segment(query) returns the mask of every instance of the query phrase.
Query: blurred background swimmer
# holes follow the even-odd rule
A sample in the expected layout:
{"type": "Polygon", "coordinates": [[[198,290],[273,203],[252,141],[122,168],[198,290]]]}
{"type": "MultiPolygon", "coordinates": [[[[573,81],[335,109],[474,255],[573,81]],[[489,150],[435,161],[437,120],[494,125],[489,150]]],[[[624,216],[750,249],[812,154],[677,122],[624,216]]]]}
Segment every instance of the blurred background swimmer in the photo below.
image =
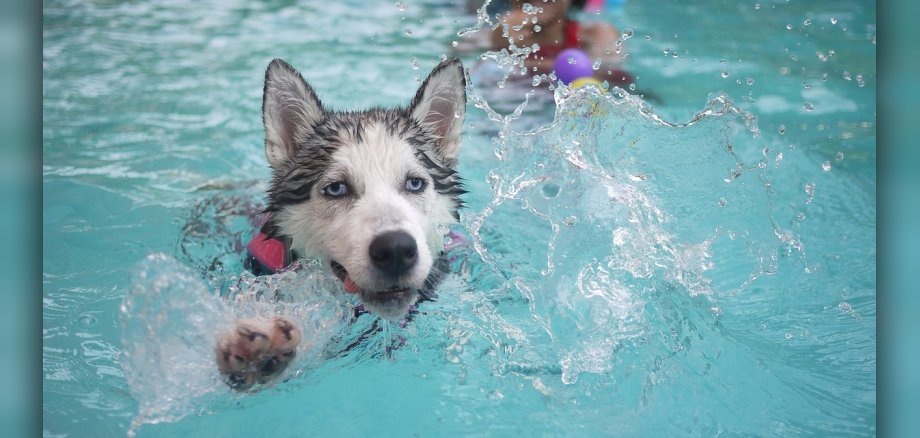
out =
{"type": "Polygon", "coordinates": [[[627,56],[626,47],[617,28],[607,22],[579,22],[569,16],[573,11],[587,9],[595,13],[603,6],[603,2],[583,0],[559,0],[544,3],[540,2],[531,3],[520,0],[507,0],[509,10],[501,17],[502,23],[492,31],[491,40],[493,50],[500,50],[513,44],[518,47],[532,47],[536,44],[538,48],[525,59],[525,66],[536,73],[549,73],[553,71],[557,56],[567,49],[581,49],[591,61],[595,79],[624,88],[636,82],[634,76],[625,71],[622,66],[627,56]]]}

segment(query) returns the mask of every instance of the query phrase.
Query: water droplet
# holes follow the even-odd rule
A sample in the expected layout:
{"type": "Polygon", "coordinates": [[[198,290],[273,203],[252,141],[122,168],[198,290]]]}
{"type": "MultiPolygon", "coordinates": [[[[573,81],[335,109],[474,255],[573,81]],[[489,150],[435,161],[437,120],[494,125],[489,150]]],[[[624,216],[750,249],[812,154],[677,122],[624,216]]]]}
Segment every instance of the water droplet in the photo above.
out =
{"type": "Polygon", "coordinates": [[[573,65],[576,64],[576,59],[574,57],[571,57],[567,58],[567,60],[568,63],[573,65]]]}
{"type": "Polygon", "coordinates": [[[809,199],[806,200],[806,204],[809,204],[814,196],[816,186],[815,183],[808,183],[804,185],[804,190],[809,199]]]}
{"type": "Polygon", "coordinates": [[[720,198],[718,202],[719,206],[721,207],[725,207],[727,204],[727,200],[724,198],[720,198]]]}
{"type": "Polygon", "coordinates": [[[806,26],[808,26],[812,24],[812,20],[810,19],[806,19],[803,21],[803,25],[806,26]]]}
{"type": "Polygon", "coordinates": [[[830,161],[824,161],[822,164],[822,168],[824,172],[830,172],[832,167],[830,161]]]}
{"type": "Polygon", "coordinates": [[[417,59],[413,57],[410,61],[410,64],[413,70],[418,70],[420,67],[420,65],[417,59]]]}
{"type": "Polygon", "coordinates": [[[781,124],[779,127],[779,134],[784,134],[786,130],[786,128],[784,124],[781,124]]]}
{"type": "Polygon", "coordinates": [[[599,70],[599,69],[601,65],[601,60],[599,57],[597,60],[596,59],[592,65],[592,69],[596,71],[599,70]]]}
{"type": "Polygon", "coordinates": [[[573,215],[574,216],[569,216],[564,219],[563,223],[568,226],[572,226],[576,225],[578,221],[577,217],[573,215]]]}
{"type": "Polygon", "coordinates": [[[803,107],[806,111],[810,111],[809,112],[814,110],[814,106],[811,102],[807,102],[807,101],[803,103],[803,107]]]}
{"type": "Polygon", "coordinates": [[[778,167],[782,161],[783,159],[783,154],[782,152],[778,152],[776,155],[775,161],[775,165],[778,167]]]}
{"type": "Polygon", "coordinates": [[[728,78],[729,76],[729,72],[727,71],[722,71],[721,73],[721,77],[724,78],[728,78]]]}
{"type": "Polygon", "coordinates": [[[759,3],[755,3],[754,5],[754,9],[757,10],[758,10],[762,7],[761,6],[759,3]]]}
{"type": "Polygon", "coordinates": [[[819,60],[823,62],[826,62],[828,58],[827,57],[823,52],[819,51],[817,53],[816,51],[816,55],[819,60]]]}
{"type": "Polygon", "coordinates": [[[842,75],[842,76],[845,80],[850,81],[852,80],[852,76],[851,76],[850,72],[845,70],[842,75]]]}
{"type": "Polygon", "coordinates": [[[645,39],[650,41],[652,39],[651,35],[647,35],[646,34],[645,39]]]}
{"type": "Polygon", "coordinates": [[[791,31],[793,29],[793,25],[791,24],[787,24],[786,27],[786,29],[791,31]]]}
{"type": "Polygon", "coordinates": [[[796,215],[796,220],[800,222],[805,220],[806,216],[803,212],[798,212],[796,215]]]}
{"type": "Polygon", "coordinates": [[[407,28],[407,29],[404,30],[404,33],[405,35],[410,37],[414,35],[413,34],[412,30],[407,28]]]}
{"type": "Polygon", "coordinates": [[[747,85],[752,86],[754,83],[755,82],[753,78],[749,77],[746,80],[747,85]]]}
{"type": "Polygon", "coordinates": [[[536,32],[540,32],[542,29],[543,28],[539,25],[535,25],[533,28],[534,31],[536,32]]]}
{"type": "MultiPolygon", "coordinates": [[[[635,83],[630,83],[628,87],[630,91],[635,91],[636,89],[636,87],[635,83]]],[[[605,88],[607,88],[606,86],[605,88]]],[[[606,81],[605,82],[606,84],[606,81]]]]}
{"type": "Polygon", "coordinates": [[[459,44],[458,41],[454,40],[456,41],[452,41],[452,47],[458,47],[459,44]]]}
{"type": "Polygon", "coordinates": [[[539,75],[535,75],[534,77],[533,75],[532,84],[533,86],[537,86],[540,85],[541,81],[541,79],[539,75]]]}
{"type": "Polygon", "coordinates": [[[791,333],[786,333],[784,336],[786,340],[790,340],[795,336],[791,333]]]}
{"type": "Polygon", "coordinates": [[[529,14],[536,14],[537,12],[537,8],[536,8],[532,5],[529,3],[524,3],[521,9],[524,13],[529,14]]]}
{"type": "Polygon", "coordinates": [[[856,76],[856,80],[859,87],[863,87],[865,86],[865,82],[863,77],[861,74],[857,74],[856,76]]]}
{"type": "Polygon", "coordinates": [[[836,25],[838,21],[836,17],[832,17],[831,16],[830,21],[832,25],[836,25]]]}
{"type": "Polygon", "coordinates": [[[402,2],[399,2],[395,3],[395,5],[398,10],[402,12],[402,11],[406,11],[408,6],[404,3],[402,2]]]}
{"type": "Polygon", "coordinates": [[[670,53],[670,49],[669,48],[665,48],[663,51],[664,55],[666,55],[666,56],[670,53]]]}
{"type": "Polygon", "coordinates": [[[835,56],[836,53],[835,50],[831,49],[832,50],[829,50],[827,54],[829,58],[835,56]]]}
{"type": "Polygon", "coordinates": [[[842,152],[838,152],[835,157],[837,161],[841,161],[844,159],[844,155],[842,152]]]}

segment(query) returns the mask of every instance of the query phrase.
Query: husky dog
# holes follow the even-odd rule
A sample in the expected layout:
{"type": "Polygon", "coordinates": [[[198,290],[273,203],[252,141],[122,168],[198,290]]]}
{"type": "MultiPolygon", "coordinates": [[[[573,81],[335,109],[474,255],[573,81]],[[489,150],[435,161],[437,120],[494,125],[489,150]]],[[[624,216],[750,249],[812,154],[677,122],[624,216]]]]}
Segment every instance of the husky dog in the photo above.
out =
{"type": "MultiPolygon", "coordinates": [[[[265,134],[265,155],[272,170],[267,211],[272,216],[261,230],[267,236],[286,242],[294,255],[322,260],[343,283],[344,292],[357,295],[367,310],[389,320],[403,319],[420,294],[433,289],[446,269],[443,226],[456,222],[464,190],[456,168],[466,103],[464,70],[457,58],[441,62],[423,82],[408,108],[378,109],[356,112],[336,112],[327,110],[297,70],[278,58],[269,63],[265,76],[262,111],[265,134]]],[[[276,376],[290,361],[302,334],[292,321],[277,317],[270,321],[239,320],[235,331],[219,339],[216,352],[218,367],[237,386],[247,386],[276,376]]]]}

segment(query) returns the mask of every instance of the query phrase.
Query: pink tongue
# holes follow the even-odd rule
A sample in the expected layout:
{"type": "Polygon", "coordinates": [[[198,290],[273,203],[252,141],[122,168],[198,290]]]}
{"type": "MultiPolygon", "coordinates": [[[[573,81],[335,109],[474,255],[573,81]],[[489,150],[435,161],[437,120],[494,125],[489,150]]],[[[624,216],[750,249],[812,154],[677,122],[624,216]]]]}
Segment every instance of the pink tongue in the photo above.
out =
{"type": "Polygon", "coordinates": [[[344,288],[345,292],[352,294],[357,294],[361,289],[354,283],[349,274],[346,274],[344,281],[344,288]]]}

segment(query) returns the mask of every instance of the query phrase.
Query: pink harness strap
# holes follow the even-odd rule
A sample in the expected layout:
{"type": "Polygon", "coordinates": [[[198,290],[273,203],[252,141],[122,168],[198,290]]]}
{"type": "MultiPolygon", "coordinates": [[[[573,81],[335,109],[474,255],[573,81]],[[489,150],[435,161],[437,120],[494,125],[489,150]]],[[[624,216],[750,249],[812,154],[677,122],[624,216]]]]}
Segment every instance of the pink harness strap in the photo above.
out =
{"type": "Polygon", "coordinates": [[[274,272],[276,272],[287,266],[287,251],[283,242],[277,239],[271,238],[260,232],[255,235],[249,242],[246,247],[250,255],[260,262],[264,266],[274,272]]]}

